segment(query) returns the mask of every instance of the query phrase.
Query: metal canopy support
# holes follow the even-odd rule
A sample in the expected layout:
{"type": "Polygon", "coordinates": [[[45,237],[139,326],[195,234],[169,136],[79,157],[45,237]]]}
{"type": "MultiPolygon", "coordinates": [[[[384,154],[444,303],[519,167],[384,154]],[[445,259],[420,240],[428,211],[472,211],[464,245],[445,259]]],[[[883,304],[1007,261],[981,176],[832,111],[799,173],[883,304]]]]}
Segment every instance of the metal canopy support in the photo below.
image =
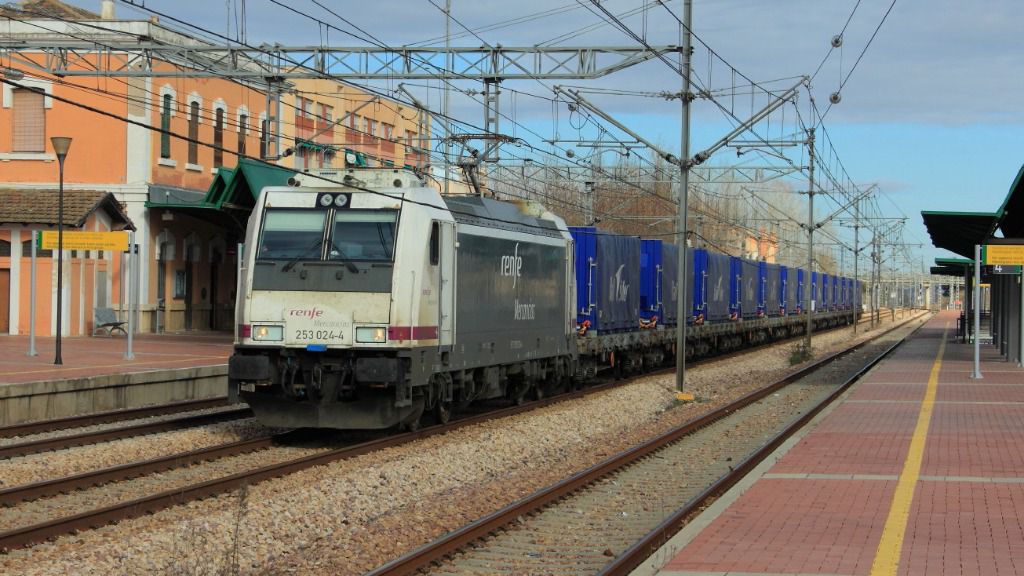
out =
{"type": "Polygon", "coordinates": [[[982,380],[983,376],[980,370],[980,329],[981,271],[981,245],[975,245],[974,264],[973,308],[974,346],[973,371],[971,378],[982,380]]]}

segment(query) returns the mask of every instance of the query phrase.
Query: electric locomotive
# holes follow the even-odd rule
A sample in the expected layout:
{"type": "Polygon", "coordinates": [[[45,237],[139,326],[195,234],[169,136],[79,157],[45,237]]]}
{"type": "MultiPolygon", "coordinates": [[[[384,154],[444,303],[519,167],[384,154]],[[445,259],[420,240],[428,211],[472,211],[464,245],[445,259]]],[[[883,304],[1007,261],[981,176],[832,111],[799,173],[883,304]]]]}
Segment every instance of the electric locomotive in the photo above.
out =
{"type": "Polygon", "coordinates": [[[229,360],[229,397],[249,403],[260,421],[270,426],[378,429],[402,425],[415,429],[424,413],[446,422],[454,405],[492,398],[522,399],[527,394],[540,394],[545,383],[565,381],[572,374],[575,330],[572,238],[563,221],[537,204],[500,202],[474,195],[443,196],[408,170],[347,170],[334,181],[303,174],[294,176],[289,186],[264,188],[249,219],[240,266],[235,354],[229,360]]]}

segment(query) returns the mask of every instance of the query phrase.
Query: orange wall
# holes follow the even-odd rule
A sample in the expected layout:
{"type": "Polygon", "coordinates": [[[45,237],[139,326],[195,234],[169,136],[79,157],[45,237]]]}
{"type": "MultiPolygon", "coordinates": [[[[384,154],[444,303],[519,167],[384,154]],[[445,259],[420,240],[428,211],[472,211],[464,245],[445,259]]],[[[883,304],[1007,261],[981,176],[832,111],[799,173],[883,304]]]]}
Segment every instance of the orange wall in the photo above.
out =
{"type": "MultiPolygon", "coordinates": [[[[120,183],[125,181],[125,157],[126,151],[125,124],[120,120],[103,116],[74,105],[64,103],[53,98],[52,108],[46,109],[46,153],[54,153],[49,139],[53,135],[73,137],[73,141],[65,162],[65,183],[120,183]]],[[[125,84],[113,79],[81,78],[68,77],[61,81],[52,81],[52,96],[66,98],[82,105],[99,109],[123,118],[127,112],[125,84]],[[112,94],[99,94],[92,90],[77,89],[73,86],[82,86],[106,91],[112,94]]],[[[15,182],[58,182],[57,161],[22,160],[3,161],[2,181],[15,182]]],[[[0,152],[12,152],[12,108],[0,108],[0,152]]]]}

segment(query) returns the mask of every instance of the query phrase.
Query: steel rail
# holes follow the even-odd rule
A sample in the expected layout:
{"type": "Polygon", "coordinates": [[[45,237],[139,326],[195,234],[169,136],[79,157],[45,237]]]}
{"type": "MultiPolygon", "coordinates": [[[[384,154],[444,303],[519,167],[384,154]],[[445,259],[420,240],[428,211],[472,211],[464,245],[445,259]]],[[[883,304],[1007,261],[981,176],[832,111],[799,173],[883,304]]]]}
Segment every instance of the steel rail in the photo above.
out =
{"type": "Polygon", "coordinates": [[[62,518],[0,532],[0,551],[36,544],[67,533],[101,526],[121,520],[142,516],[167,508],[295,472],[440,434],[495,419],[510,416],[571,399],[617,387],[627,381],[619,381],[600,385],[547,398],[522,405],[462,418],[445,425],[439,425],[311,455],[174,489],[62,518]]]}
{"type": "Polygon", "coordinates": [[[135,419],[180,412],[210,408],[227,405],[227,397],[217,397],[197,400],[190,400],[145,407],[103,412],[98,413],[9,425],[0,427],[0,438],[6,438],[30,435],[45,432],[105,423],[135,419]]]}
{"type": "Polygon", "coordinates": [[[286,432],[270,436],[232,442],[178,453],[77,474],[8,488],[0,490],[0,506],[12,506],[22,502],[83,489],[172,469],[181,468],[200,462],[214,460],[270,448],[276,443],[286,441],[295,436],[296,432],[286,432]]]}
{"type": "MultiPolygon", "coordinates": [[[[391,576],[411,574],[484,537],[524,516],[544,507],[672,443],[717,420],[727,416],[822,368],[842,356],[852,353],[903,326],[900,324],[868,340],[846,349],[828,355],[807,366],[791,371],[773,384],[751,392],[727,405],[695,418],[670,431],[603,461],[564,480],[521,499],[499,510],[448,534],[370,572],[365,576],[391,576]]],[[[745,461],[743,470],[752,467],[745,461]]]]}
{"type": "Polygon", "coordinates": [[[7,445],[0,447],[0,459],[4,459],[14,457],[120,439],[198,426],[233,419],[243,418],[252,416],[252,410],[246,407],[207,414],[196,415],[149,423],[115,428],[7,445]]]}

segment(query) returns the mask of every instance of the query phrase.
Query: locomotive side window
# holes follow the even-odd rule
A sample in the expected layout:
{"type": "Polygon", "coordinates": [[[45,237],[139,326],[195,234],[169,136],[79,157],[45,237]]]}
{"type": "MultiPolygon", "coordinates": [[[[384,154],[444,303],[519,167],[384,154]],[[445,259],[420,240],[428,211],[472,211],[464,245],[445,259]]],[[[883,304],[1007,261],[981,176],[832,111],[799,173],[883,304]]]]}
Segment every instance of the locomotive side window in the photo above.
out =
{"type": "Polygon", "coordinates": [[[440,227],[438,222],[433,222],[432,224],[430,240],[430,252],[429,256],[431,265],[439,265],[440,247],[440,227]]]}
{"type": "Polygon", "coordinates": [[[320,260],[320,258],[326,212],[318,210],[268,209],[265,214],[257,255],[257,259],[291,259],[295,258],[320,260]]]}
{"type": "Polygon", "coordinates": [[[394,210],[344,210],[335,213],[328,253],[328,260],[392,261],[394,253],[396,228],[398,212],[394,210]]]}

